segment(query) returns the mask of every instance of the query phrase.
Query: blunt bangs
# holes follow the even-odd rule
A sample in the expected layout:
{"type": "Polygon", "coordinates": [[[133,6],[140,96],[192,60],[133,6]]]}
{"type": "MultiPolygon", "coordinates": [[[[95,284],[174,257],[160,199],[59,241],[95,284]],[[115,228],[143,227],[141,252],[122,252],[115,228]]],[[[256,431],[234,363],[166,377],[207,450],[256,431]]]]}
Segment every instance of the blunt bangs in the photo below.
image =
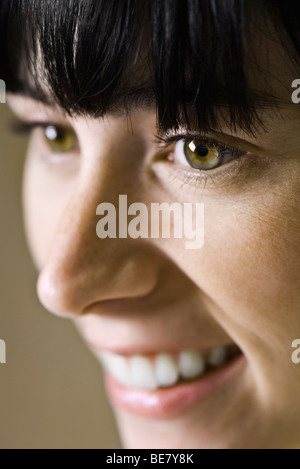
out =
{"type": "Polygon", "coordinates": [[[2,0],[0,11],[0,35],[2,55],[0,59],[0,75],[6,80],[8,91],[33,96],[50,104],[58,104],[67,114],[100,117],[113,110],[129,111],[135,106],[153,106],[157,112],[158,126],[162,129],[175,129],[180,126],[193,127],[204,130],[215,128],[225,119],[230,127],[237,127],[252,133],[260,123],[258,110],[261,106],[274,105],[274,97],[254,90],[249,83],[247,57],[253,53],[253,61],[258,67],[259,58],[255,57],[252,30],[255,17],[253,10],[263,14],[274,24],[284,44],[293,55],[292,59],[298,68],[300,48],[299,32],[300,6],[295,2],[289,1],[221,0],[2,0]]]}

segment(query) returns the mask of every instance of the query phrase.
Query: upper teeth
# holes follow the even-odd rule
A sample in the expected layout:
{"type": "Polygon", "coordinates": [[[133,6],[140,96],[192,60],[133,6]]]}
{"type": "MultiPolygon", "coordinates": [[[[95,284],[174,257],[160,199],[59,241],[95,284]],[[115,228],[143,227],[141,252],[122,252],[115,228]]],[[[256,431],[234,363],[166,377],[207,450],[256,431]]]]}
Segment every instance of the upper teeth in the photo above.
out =
{"type": "Polygon", "coordinates": [[[149,390],[154,390],[160,387],[166,387],[174,385],[181,379],[191,379],[201,376],[206,370],[208,366],[215,367],[220,366],[226,362],[228,356],[226,347],[216,347],[211,349],[205,354],[195,349],[182,351],[175,359],[173,355],[166,353],[161,353],[154,356],[153,360],[141,355],[136,355],[129,357],[119,355],[109,352],[100,352],[100,358],[104,366],[114,378],[122,384],[128,387],[149,390]]]}

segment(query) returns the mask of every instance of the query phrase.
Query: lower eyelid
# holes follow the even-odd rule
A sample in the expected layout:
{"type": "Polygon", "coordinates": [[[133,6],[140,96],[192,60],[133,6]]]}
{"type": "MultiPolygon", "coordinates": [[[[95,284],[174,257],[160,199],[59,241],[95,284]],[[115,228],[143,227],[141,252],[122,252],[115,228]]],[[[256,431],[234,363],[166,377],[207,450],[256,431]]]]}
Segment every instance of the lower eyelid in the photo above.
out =
{"type": "Polygon", "coordinates": [[[252,181],[259,178],[264,171],[265,167],[270,165],[270,161],[265,161],[257,154],[244,153],[238,158],[234,159],[227,163],[212,170],[199,170],[191,168],[166,160],[166,158],[158,160],[153,163],[153,170],[158,177],[168,181],[168,186],[172,180],[172,184],[177,184],[179,189],[189,190],[189,188],[194,190],[203,189],[213,191],[225,189],[236,190],[240,187],[244,186],[247,182],[252,181]]]}

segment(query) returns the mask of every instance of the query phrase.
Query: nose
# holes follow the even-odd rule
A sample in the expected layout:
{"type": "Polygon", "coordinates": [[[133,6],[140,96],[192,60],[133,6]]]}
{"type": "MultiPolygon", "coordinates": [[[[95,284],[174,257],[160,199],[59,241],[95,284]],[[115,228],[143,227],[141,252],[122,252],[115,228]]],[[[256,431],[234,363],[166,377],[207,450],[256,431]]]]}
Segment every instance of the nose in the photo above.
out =
{"type": "Polygon", "coordinates": [[[99,239],[96,234],[96,203],[91,202],[91,207],[87,207],[87,197],[83,198],[78,194],[79,203],[73,199],[64,212],[63,219],[60,225],[46,263],[39,277],[38,284],[38,295],[43,305],[51,312],[64,317],[85,314],[94,303],[112,300],[131,299],[148,295],[156,286],[159,266],[155,259],[152,247],[144,241],[129,239],[99,239]]]}
{"type": "Polygon", "coordinates": [[[159,273],[159,256],[154,254],[154,248],[147,239],[115,238],[100,239],[97,235],[96,229],[99,218],[96,214],[97,206],[103,201],[112,203],[118,208],[119,191],[115,189],[112,193],[110,178],[98,177],[85,177],[85,181],[79,184],[64,210],[46,261],[41,271],[38,281],[38,295],[42,303],[50,312],[63,317],[83,315],[90,311],[92,306],[100,302],[139,298],[147,295],[155,289],[159,273]]]}

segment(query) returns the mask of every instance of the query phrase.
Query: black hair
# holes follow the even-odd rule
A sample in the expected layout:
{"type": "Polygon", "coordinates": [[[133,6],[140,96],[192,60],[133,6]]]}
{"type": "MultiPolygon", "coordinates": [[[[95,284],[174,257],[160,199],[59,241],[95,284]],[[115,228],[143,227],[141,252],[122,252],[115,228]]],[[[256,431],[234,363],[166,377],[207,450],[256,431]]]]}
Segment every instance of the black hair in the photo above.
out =
{"type": "MultiPolygon", "coordinates": [[[[264,13],[292,54],[295,64],[299,66],[300,48],[300,2],[287,0],[162,0],[1,0],[0,13],[0,37],[2,54],[0,58],[0,76],[6,80],[8,91],[33,94],[38,98],[56,103],[69,114],[101,116],[112,109],[129,109],[133,105],[145,104],[156,107],[159,127],[164,129],[190,125],[192,115],[193,124],[200,129],[216,127],[219,123],[221,109],[225,109],[229,126],[237,126],[248,131],[253,130],[259,121],[257,109],[268,101],[268,96],[252,89],[248,81],[245,58],[253,48],[251,36],[255,22],[255,15],[264,13]]],[[[269,102],[275,102],[271,96],[269,102]]]]}

